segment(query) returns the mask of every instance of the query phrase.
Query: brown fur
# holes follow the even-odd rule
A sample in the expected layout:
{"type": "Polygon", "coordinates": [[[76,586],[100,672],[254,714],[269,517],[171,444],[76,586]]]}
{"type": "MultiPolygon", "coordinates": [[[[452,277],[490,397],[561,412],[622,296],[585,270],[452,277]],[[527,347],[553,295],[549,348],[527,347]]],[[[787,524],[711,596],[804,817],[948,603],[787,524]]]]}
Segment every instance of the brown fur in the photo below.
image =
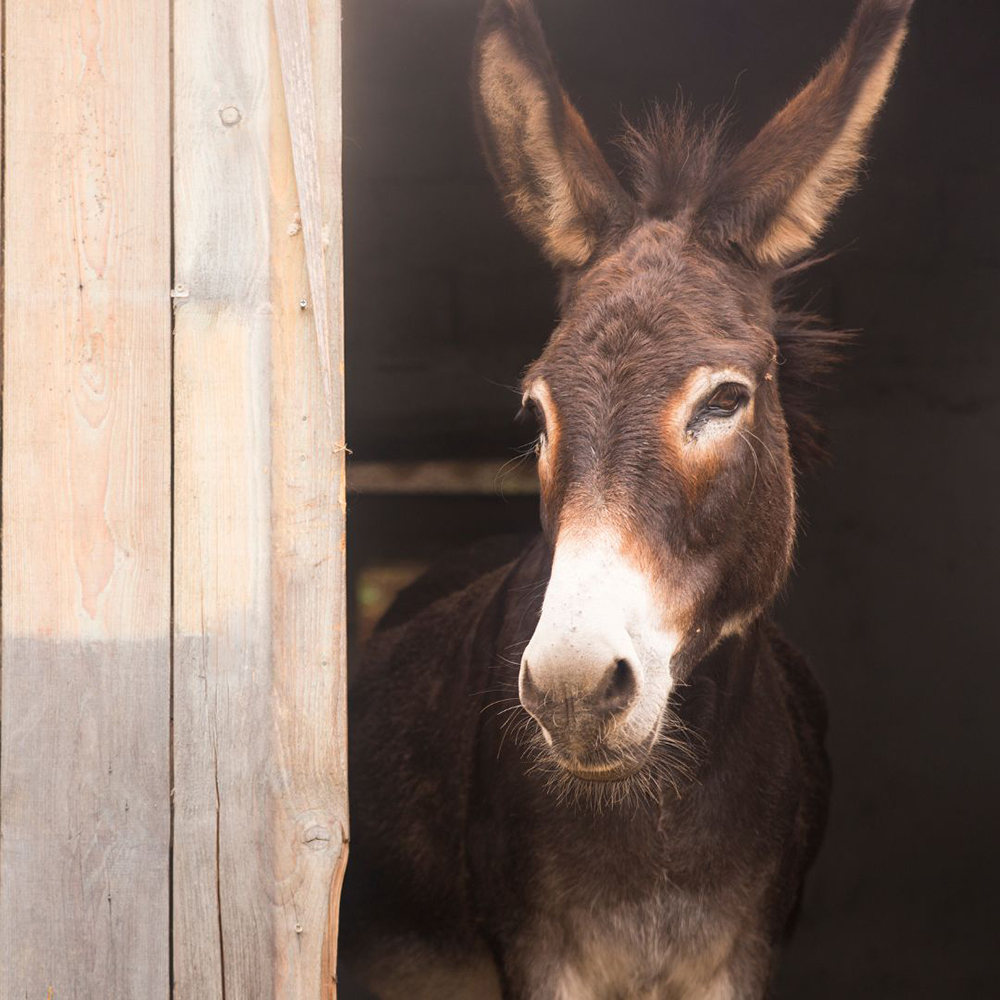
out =
{"type": "Polygon", "coordinates": [[[806,468],[822,454],[822,433],[813,414],[815,382],[833,366],[845,337],[784,306],[781,281],[814,242],[836,205],[853,184],[863,157],[863,144],[889,84],[904,36],[910,0],[863,0],[843,43],[814,79],[742,150],[728,142],[724,118],[697,119],[681,104],[669,111],[655,106],[643,127],[627,126],[622,142],[632,161],[632,199],[614,176],[558,81],[536,14],[526,0],[504,0],[485,7],[472,80],[477,122],[487,159],[515,220],[541,245],[547,257],[563,270],[564,300],[586,272],[589,298],[624,281],[636,259],[654,256],[661,229],[648,222],[669,220],[686,241],[757,277],[771,308],[764,325],[775,343],[795,465],[806,468]],[[616,249],[644,229],[646,248],[615,262],[616,249]]]}
{"type": "Polygon", "coordinates": [[[489,5],[484,12],[473,76],[478,125],[488,163],[501,184],[510,213],[540,245],[552,264],[583,266],[612,234],[625,229],[631,220],[631,202],[599,152],[587,128],[559,84],[538,20],[530,4],[514,0],[509,3],[489,5]]]}

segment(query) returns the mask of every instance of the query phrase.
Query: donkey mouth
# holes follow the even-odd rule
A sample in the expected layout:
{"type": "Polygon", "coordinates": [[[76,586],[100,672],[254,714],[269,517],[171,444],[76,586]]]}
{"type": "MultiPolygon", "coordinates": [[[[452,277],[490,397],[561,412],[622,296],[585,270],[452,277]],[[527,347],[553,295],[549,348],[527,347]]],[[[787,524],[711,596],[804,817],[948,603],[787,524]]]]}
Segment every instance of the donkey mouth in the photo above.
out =
{"type": "Polygon", "coordinates": [[[642,769],[648,761],[656,735],[655,729],[642,743],[621,754],[579,755],[570,758],[560,755],[556,756],[557,762],[569,775],[578,780],[595,783],[608,783],[626,780],[642,769]]]}
{"type": "Polygon", "coordinates": [[[608,783],[625,780],[633,775],[641,768],[642,763],[631,762],[613,765],[594,767],[585,767],[575,764],[571,765],[566,763],[561,764],[570,776],[578,780],[594,783],[608,783]]]}

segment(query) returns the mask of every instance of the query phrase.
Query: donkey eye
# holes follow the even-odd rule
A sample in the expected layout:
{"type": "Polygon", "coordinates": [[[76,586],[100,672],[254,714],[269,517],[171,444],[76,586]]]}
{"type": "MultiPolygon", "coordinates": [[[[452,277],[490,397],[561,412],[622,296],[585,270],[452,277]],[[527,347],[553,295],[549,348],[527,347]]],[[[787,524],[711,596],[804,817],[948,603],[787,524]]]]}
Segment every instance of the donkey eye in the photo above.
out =
{"type": "Polygon", "coordinates": [[[728,382],[717,387],[707,401],[704,408],[704,412],[713,416],[729,416],[735,413],[749,398],[746,388],[738,383],[728,382]]]}
{"type": "Polygon", "coordinates": [[[519,415],[520,418],[526,418],[533,421],[540,437],[545,436],[546,425],[544,412],[535,399],[528,397],[522,405],[519,415]]]}
{"type": "Polygon", "coordinates": [[[686,436],[692,440],[698,436],[702,429],[713,421],[730,418],[740,410],[749,400],[751,394],[744,384],[733,382],[727,382],[718,385],[696,408],[686,428],[686,436]]]}

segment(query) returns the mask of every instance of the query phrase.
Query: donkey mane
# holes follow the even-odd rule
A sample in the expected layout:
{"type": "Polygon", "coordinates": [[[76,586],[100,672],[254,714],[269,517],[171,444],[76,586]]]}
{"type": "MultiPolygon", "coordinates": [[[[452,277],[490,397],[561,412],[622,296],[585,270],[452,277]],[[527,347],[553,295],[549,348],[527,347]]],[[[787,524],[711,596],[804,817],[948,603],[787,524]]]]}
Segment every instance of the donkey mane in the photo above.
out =
{"type": "MultiPolygon", "coordinates": [[[[714,188],[741,146],[729,139],[729,109],[698,116],[689,103],[679,100],[671,108],[653,102],[641,124],[626,121],[618,143],[628,159],[627,173],[640,211],[650,217],[669,219],[683,216],[696,219],[713,194],[714,188]]],[[[818,416],[821,392],[833,370],[842,362],[845,348],[854,340],[855,332],[832,329],[822,317],[793,305],[793,280],[805,270],[832,257],[832,252],[803,259],[782,271],[775,282],[775,320],[773,332],[778,347],[781,391],[794,465],[801,472],[810,472],[828,458],[826,434],[818,416]]]]}
{"type": "Polygon", "coordinates": [[[855,332],[830,328],[820,316],[793,308],[778,292],[774,335],[778,348],[779,386],[785,414],[793,463],[797,471],[810,472],[828,458],[827,434],[818,416],[820,391],[826,387],[828,377],[843,359],[845,347],[855,339],[855,332]]]}
{"type": "Polygon", "coordinates": [[[641,124],[626,121],[623,134],[618,141],[629,160],[629,174],[638,204],[647,215],[662,218],[672,218],[681,214],[698,214],[715,181],[737,150],[729,143],[727,129],[730,114],[726,110],[697,117],[691,105],[679,98],[670,109],[655,101],[647,111],[641,124]]]}

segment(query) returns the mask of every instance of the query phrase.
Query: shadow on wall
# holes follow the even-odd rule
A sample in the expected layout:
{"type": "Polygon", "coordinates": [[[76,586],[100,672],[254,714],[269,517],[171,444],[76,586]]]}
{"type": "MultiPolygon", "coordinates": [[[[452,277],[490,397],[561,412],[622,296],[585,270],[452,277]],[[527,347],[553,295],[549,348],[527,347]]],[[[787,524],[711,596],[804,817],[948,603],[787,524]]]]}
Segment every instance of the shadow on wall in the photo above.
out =
{"type": "MultiPolygon", "coordinates": [[[[1000,384],[1000,248],[993,198],[1000,185],[1000,133],[990,127],[1000,93],[996,66],[1000,5],[991,2],[917,0],[901,71],[874,137],[868,179],[842,210],[823,246],[839,253],[802,278],[800,293],[837,325],[865,330],[830,401],[832,466],[803,486],[798,570],[779,614],[797,643],[809,653],[830,697],[836,792],[827,843],[811,879],[802,922],[784,964],[776,996],[814,1000],[986,997],[997,991],[994,900],[1000,895],[1000,869],[994,857],[1000,826],[994,706],[1000,702],[1000,643],[992,623],[998,608],[1000,384]]],[[[553,323],[553,279],[543,263],[503,216],[471,132],[467,77],[477,4],[466,0],[344,0],[345,156],[349,441],[358,459],[508,456],[524,437],[512,424],[519,371],[537,353],[553,323]]],[[[698,109],[732,101],[740,134],[748,135],[809,75],[850,18],[852,0],[807,5],[788,0],[537,0],[567,88],[596,134],[606,141],[652,97],[673,100],[677,84],[698,109]]],[[[469,538],[528,527],[536,521],[533,501],[359,497],[351,500],[351,579],[371,565],[420,561],[469,538]]]]}

